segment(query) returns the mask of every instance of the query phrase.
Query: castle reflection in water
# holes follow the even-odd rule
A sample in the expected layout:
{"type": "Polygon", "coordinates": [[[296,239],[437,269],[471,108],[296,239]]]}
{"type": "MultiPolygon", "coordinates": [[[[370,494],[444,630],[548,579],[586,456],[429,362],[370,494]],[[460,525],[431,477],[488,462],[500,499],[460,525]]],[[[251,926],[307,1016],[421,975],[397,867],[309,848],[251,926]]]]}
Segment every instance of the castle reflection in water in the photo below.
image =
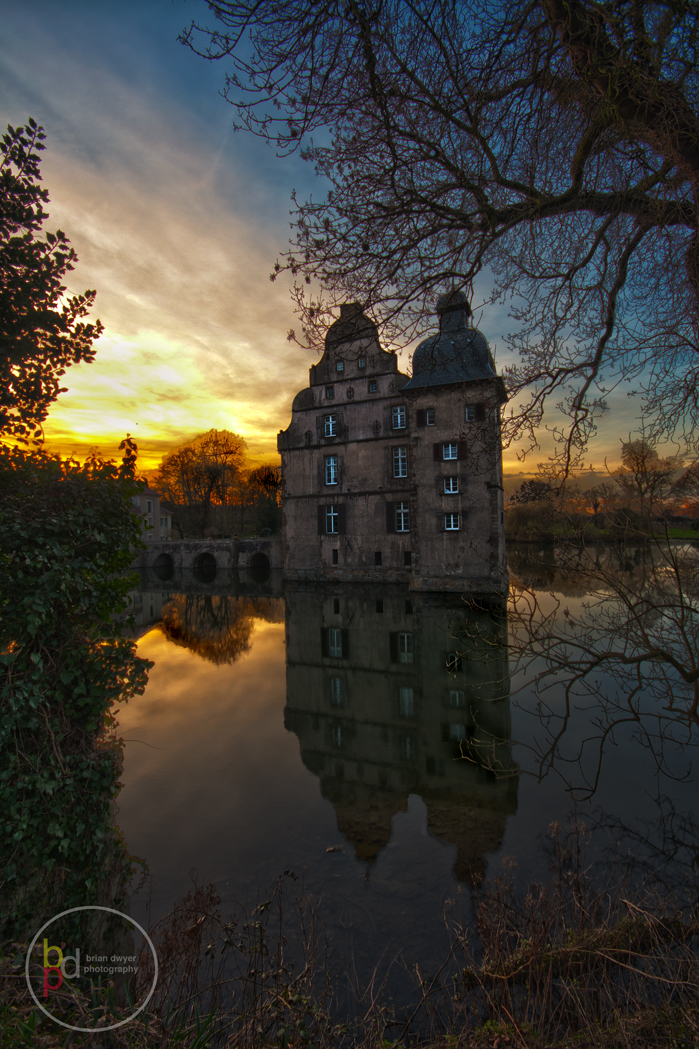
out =
{"type": "Polygon", "coordinates": [[[455,876],[462,882],[475,885],[485,876],[485,856],[499,850],[507,816],[516,812],[518,776],[510,753],[510,702],[504,607],[497,598],[465,603],[458,594],[412,593],[408,589],[283,583],[280,578],[231,573],[208,580],[185,572],[162,579],[150,572],[133,595],[139,634],[159,621],[166,636],[214,663],[232,663],[248,649],[253,619],[285,620],[287,684],[285,727],[297,735],[304,765],[319,778],[322,794],[336,809],[338,828],[359,859],[372,863],[391,837],[393,815],[407,809],[409,794],[418,794],[427,806],[429,832],[456,847],[455,876]]]}

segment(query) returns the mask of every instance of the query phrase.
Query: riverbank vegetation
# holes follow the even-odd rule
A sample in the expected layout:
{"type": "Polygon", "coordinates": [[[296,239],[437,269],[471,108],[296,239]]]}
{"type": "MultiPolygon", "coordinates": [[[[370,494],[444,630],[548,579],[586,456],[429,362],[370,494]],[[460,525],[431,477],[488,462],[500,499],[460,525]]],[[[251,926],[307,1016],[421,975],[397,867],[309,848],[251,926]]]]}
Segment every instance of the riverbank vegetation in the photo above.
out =
{"type": "Polygon", "coordinates": [[[562,538],[588,543],[607,539],[638,543],[659,538],[699,538],[699,465],[680,456],[660,457],[653,443],[642,437],[622,443],[620,468],[608,471],[608,481],[587,487],[580,481],[557,482],[555,477],[545,475],[525,482],[511,494],[505,513],[505,527],[507,538],[512,541],[537,542],[562,538]]]}
{"type": "Polygon", "coordinates": [[[60,389],[60,380],[69,364],[92,361],[102,325],[84,321],[95,292],[68,298],[62,280],[77,260],[63,232],[42,232],[48,195],[40,183],[39,153],[43,148],[43,131],[31,120],[26,127],[9,128],[3,139],[0,166],[0,664],[0,910],[5,935],[19,935],[42,924],[45,914],[105,898],[122,898],[131,863],[114,825],[113,800],[120,784],[121,747],[114,733],[114,705],[143,690],[148,662],[137,658],[123,618],[127,605],[128,569],[141,543],[141,522],[132,509],[132,497],[144,486],[135,476],[136,446],[128,437],[122,444],[123,458],[119,464],[94,456],[83,464],[48,454],[41,445],[41,424],[60,389]]]}
{"type": "MultiPolygon", "coordinates": [[[[161,977],[146,1012],[125,1027],[101,1034],[62,1033],[33,1006],[23,976],[24,954],[6,943],[1,962],[5,978],[2,1006],[6,1047],[46,1046],[182,1049],[254,1049],[316,1046],[320,1049],[384,1049],[413,1046],[453,1049],[575,1047],[609,1049],[689,1047],[699,1045],[699,969],[696,897],[648,877],[638,880],[617,867],[602,874],[587,864],[585,827],[578,820],[565,833],[557,823],[550,827],[548,878],[517,893],[512,861],[504,860],[502,872],[476,892],[471,920],[462,917],[459,897],[446,907],[445,918],[451,932],[451,948],[439,971],[425,974],[407,964],[401,979],[414,985],[414,1006],[399,1013],[386,994],[386,973],[376,973],[366,986],[357,986],[344,1014],[337,1008],[332,964],[322,928],[322,907],[294,883],[296,877],[288,872],[252,907],[237,905],[225,916],[215,887],[195,886],[151,932],[160,958],[161,977]]],[[[84,1019],[121,1016],[106,992],[102,1003],[83,1002],[84,1019]]],[[[153,975],[145,965],[135,994],[143,993],[153,975]]],[[[66,991],[66,1003],[74,1011],[77,1002],[66,991]]]]}

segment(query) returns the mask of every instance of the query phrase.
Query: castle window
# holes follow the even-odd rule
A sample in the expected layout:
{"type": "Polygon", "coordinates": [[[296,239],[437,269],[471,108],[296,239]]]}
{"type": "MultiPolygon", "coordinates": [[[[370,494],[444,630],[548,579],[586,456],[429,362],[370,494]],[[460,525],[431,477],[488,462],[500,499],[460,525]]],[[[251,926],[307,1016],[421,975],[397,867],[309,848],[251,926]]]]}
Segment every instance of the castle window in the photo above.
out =
{"type": "Polygon", "coordinates": [[[340,360],[338,360],[336,364],[336,368],[337,372],[341,372],[344,371],[344,361],[340,360]]]}
{"type": "Polygon", "coordinates": [[[336,485],[338,482],[338,457],[335,455],[325,457],[325,485],[336,485]]]}
{"type": "Polygon", "coordinates": [[[338,508],[334,506],[327,507],[325,512],[326,520],[326,534],[337,534],[339,530],[339,515],[338,508]]]}
{"type": "Polygon", "coordinates": [[[442,446],[442,452],[443,460],[456,460],[458,457],[458,448],[457,443],[453,442],[451,443],[444,443],[442,446]]]}
{"type": "Polygon", "coordinates": [[[334,386],[327,386],[325,389],[325,393],[326,399],[334,399],[334,386]]]}
{"type": "Polygon", "coordinates": [[[366,357],[362,356],[358,358],[358,366],[361,370],[362,369],[366,368],[366,357]]]}
{"type": "Polygon", "coordinates": [[[413,633],[398,633],[397,637],[398,645],[398,662],[405,664],[412,664],[414,652],[413,641],[413,633]]]}
{"type": "Polygon", "coordinates": [[[401,429],[406,427],[406,409],[404,405],[401,405],[392,407],[392,429],[401,429]]]}
{"type": "Polygon", "coordinates": [[[475,405],[467,405],[465,411],[465,418],[467,422],[475,421],[475,405]]]}
{"type": "Polygon", "coordinates": [[[410,532],[410,511],[408,502],[400,502],[395,504],[396,526],[396,532],[410,532]]]}
{"type": "Polygon", "coordinates": [[[337,415],[328,415],[324,417],[324,437],[337,436],[337,415]]]}
{"type": "Polygon", "coordinates": [[[412,736],[401,736],[400,740],[401,756],[407,760],[415,760],[417,753],[416,739],[412,736]]]}
{"type": "Polygon", "coordinates": [[[436,412],[434,408],[430,408],[426,410],[426,426],[435,425],[436,421],[436,412]]]}
{"type": "Polygon", "coordinates": [[[412,688],[402,686],[399,690],[399,714],[401,718],[410,719],[414,717],[414,692],[412,688]]]}
{"type": "Polygon", "coordinates": [[[445,494],[453,494],[458,493],[459,489],[458,477],[445,477],[443,480],[443,489],[445,494]]]}
{"type": "Polygon", "coordinates": [[[332,706],[339,707],[344,707],[344,691],[342,678],[338,677],[334,677],[330,679],[330,701],[332,706]]]}
{"type": "Polygon", "coordinates": [[[328,633],[328,653],[331,658],[342,658],[343,654],[342,635],[342,630],[338,628],[329,628],[328,633]]]}
{"type": "Polygon", "coordinates": [[[377,392],[377,380],[369,380],[368,390],[370,393],[377,392]]]}
{"type": "Polygon", "coordinates": [[[459,513],[447,513],[445,516],[445,530],[450,531],[456,531],[460,529],[459,517],[459,513]]]}
{"type": "Polygon", "coordinates": [[[407,447],[393,448],[393,476],[396,478],[400,478],[407,477],[408,473],[407,466],[407,447]]]}

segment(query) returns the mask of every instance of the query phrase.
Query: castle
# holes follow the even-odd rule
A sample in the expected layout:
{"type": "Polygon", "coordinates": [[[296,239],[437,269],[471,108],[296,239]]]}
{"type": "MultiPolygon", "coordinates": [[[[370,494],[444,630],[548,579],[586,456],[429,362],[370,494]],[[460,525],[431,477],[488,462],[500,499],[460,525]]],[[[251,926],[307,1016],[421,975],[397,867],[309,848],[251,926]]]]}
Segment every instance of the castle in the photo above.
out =
{"type": "Polygon", "coordinates": [[[356,303],[342,306],[340,318],[329,328],[322,359],[310,369],[309,386],[295,395],[290,426],[277,436],[281,455],[284,564],[286,579],[406,583],[415,590],[502,594],[506,572],[503,505],[500,410],[506,399],[504,384],[496,372],[485,336],[470,325],[471,312],[464,293],[453,292],[438,299],[439,333],[423,341],[414,353],[412,378],[400,372],[396,355],[381,348],[376,327],[356,303]]]}

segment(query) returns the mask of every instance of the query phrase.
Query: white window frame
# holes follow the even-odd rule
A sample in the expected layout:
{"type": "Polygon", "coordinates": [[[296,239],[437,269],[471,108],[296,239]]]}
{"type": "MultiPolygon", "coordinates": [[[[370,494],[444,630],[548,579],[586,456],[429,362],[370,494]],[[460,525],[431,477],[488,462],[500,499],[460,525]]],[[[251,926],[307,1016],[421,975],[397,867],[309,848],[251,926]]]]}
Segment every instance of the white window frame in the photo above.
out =
{"type": "Polygon", "coordinates": [[[407,425],[407,411],[405,405],[392,406],[392,429],[404,429],[407,425]]]}
{"type": "Polygon", "coordinates": [[[326,437],[337,436],[337,415],[326,415],[324,418],[324,436],[326,437]]]}
{"type": "Polygon", "coordinates": [[[397,634],[398,654],[398,662],[404,664],[412,664],[414,661],[414,653],[413,634],[408,632],[401,632],[397,634]]]}
{"type": "Polygon", "coordinates": [[[452,461],[458,459],[458,444],[455,442],[447,442],[442,444],[442,453],[443,461],[452,461]]]}
{"type": "Polygon", "coordinates": [[[343,658],[342,643],[342,628],[328,628],[328,653],[331,658],[343,658]]]}
{"type": "Polygon", "coordinates": [[[444,518],[445,520],[445,531],[460,531],[460,516],[458,512],[453,512],[451,513],[446,513],[444,518]]]}
{"type": "Polygon", "coordinates": [[[443,488],[444,494],[458,494],[459,490],[459,479],[456,477],[443,477],[443,488]]]}
{"type": "Polygon", "coordinates": [[[331,506],[327,506],[325,512],[326,534],[333,535],[339,534],[339,509],[333,505],[331,506]]]}
{"type": "Polygon", "coordinates": [[[399,687],[399,717],[406,719],[414,719],[415,715],[414,690],[409,687],[399,687]]]}
{"type": "Polygon", "coordinates": [[[408,474],[407,466],[408,462],[407,447],[403,446],[397,448],[393,448],[393,474],[394,478],[407,478],[408,474]]]}
{"type": "Polygon", "coordinates": [[[410,503],[403,501],[395,504],[395,528],[397,533],[408,533],[410,530],[410,503]]]}
{"type": "Polygon", "coordinates": [[[427,426],[431,426],[436,425],[436,411],[434,408],[426,409],[425,421],[427,426]]]}
{"type": "Polygon", "coordinates": [[[338,485],[338,475],[339,471],[337,455],[325,456],[325,485],[338,485]]]}

